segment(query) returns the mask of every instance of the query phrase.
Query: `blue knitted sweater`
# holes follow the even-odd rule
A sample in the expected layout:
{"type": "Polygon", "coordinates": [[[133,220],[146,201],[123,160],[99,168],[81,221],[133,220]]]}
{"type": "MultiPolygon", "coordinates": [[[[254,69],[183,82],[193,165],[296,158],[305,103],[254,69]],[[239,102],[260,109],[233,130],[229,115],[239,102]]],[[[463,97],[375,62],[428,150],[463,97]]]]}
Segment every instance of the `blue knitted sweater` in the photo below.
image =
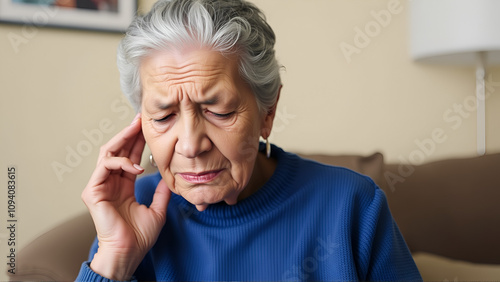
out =
{"type": "MultiPolygon", "coordinates": [[[[366,280],[387,281],[420,281],[421,277],[397,226],[390,213],[384,193],[371,179],[345,168],[329,166],[304,159],[273,146],[272,151],[278,162],[275,172],[268,182],[254,194],[232,206],[223,203],[211,205],[203,212],[198,212],[195,207],[178,195],[173,194],[167,212],[167,220],[157,242],[147,255],[135,273],[135,278],[139,280],[182,281],[232,280],[275,281],[280,280],[347,281],[366,280]]],[[[149,205],[160,177],[159,173],[139,179],[136,184],[136,196],[138,202],[149,205]]],[[[77,280],[104,280],[89,268],[89,262],[84,262],[77,280]]],[[[90,260],[97,249],[96,241],[90,251],[90,260]]]]}

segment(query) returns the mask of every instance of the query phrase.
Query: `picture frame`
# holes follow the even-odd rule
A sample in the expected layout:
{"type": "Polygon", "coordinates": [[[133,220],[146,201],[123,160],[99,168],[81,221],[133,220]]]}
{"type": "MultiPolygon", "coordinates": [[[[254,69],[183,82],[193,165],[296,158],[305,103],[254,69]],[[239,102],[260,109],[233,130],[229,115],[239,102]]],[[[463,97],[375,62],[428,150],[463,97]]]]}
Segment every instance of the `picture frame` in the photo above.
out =
{"type": "Polygon", "coordinates": [[[137,0],[0,0],[0,22],[5,22],[18,24],[33,25],[39,27],[45,26],[67,28],[114,32],[124,32],[130,24],[137,11],[137,0]]]}

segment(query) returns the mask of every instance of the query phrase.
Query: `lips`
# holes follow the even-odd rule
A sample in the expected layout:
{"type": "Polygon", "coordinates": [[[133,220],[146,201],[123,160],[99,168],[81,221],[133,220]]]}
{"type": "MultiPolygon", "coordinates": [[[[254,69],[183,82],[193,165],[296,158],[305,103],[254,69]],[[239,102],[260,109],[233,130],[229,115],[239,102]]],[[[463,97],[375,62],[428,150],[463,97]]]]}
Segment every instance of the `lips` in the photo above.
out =
{"type": "Polygon", "coordinates": [[[219,175],[222,170],[215,170],[213,171],[209,171],[198,173],[179,173],[180,178],[181,177],[186,181],[193,184],[201,184],[208,183],[215,179],[219,175]]]}

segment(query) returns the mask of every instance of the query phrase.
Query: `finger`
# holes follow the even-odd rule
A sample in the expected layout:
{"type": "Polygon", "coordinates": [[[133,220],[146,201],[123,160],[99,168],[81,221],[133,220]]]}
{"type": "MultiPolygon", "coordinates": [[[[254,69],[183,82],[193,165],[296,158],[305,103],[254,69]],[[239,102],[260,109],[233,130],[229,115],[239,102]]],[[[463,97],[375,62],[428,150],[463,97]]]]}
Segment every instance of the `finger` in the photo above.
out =
{"type": "Polygon", "coordinates": [[[139,112],[136,116],[130,125],[124,128],[104,145],[102,147],[99,155],[99,159],[110,155],[114,156],[118,153],[123,150],[128,150],[133,146],[133,142],[141,131],[141,123],[140,121],[141,117],[139,112]]]}
{"type": "Polygon", "coordinates": [[[129,159],[125,157],[103,157],[98,164],[89,182],[89,186],[96,186],[104,183],[112,171],[124,171],[134,176],[132,178],[128,177],[129,179],[134,180],[136,175],[140,174],[145,170],[139,165],[134,163],[129,159]]]}
{"type": "Polygon", "coordinates": [[[133,163],[140,164],[145,145],[145,140],[141,130],[137,136],[137,137],[133,146],[130,152],[130,159],[133,163]]]}
{"type": "Polygon", "coordinates": [[[165,218],[169,201],[171,197],[171,192],[166,183],[163,179],[161,179],[156,188],[155,195],[154,193],[152,204],[151,202],[150,209],[153,210],[160,218],[165,218]]]}
{"type": "MultiPolygon", "coordinates": [[[[141,130],[133,142],[133,146],[130,152],[121,152],[126,156],[131,160],[133,164],[140,164],[145,144],[145,140],[141,130]]],[[[126,172],[125,171],[122,175],[122,176],[132,180],[135,180],[136,176],[136,174],[130,174],[126,172]]]]}

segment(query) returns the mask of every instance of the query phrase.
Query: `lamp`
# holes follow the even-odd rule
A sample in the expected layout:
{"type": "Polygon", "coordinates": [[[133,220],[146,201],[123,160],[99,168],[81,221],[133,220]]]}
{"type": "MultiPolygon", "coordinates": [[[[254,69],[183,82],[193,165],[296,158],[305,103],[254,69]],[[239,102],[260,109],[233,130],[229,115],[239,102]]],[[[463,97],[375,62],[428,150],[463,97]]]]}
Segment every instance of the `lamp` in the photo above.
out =
{"type": "Polygon", "coordinates": [[[486,150],[485,133],[485,66],[493,64],[500,64],[500,17],[498,13],[500,9],[500,1],[496,0],[410,0],[410,25],[411,55],[417,61],[433,63],[461,65],[476,65],[476,93],[477,115],[477,151],[478,155],[484,155],[486,150]]]}

